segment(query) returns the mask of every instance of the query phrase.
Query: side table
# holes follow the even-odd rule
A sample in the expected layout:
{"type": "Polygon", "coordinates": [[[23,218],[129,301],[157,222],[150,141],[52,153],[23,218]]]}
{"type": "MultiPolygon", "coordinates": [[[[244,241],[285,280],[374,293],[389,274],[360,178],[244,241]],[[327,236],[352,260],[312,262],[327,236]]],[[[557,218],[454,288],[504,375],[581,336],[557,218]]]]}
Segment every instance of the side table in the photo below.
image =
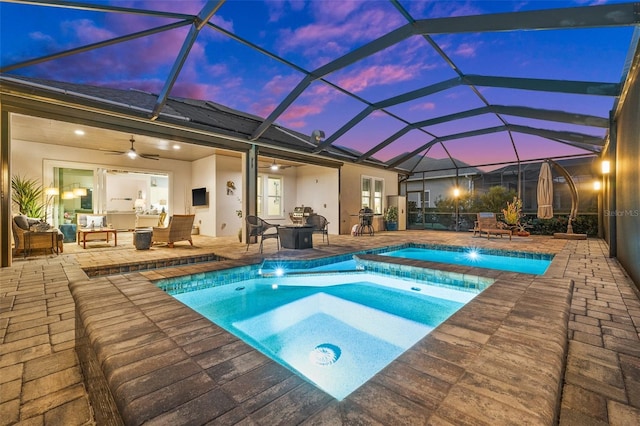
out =
{"type": "Polygon", "coordinates": [[[53,254],[54,248],[56,254],[59,254],[58,243],[57,245],[58,229],[50,229],[52,230],[40,231],[29,231],[24,233],[24,245],[25,243],[24,254],[25,259],[30,254],[33,249],[51,249],[53,254]]]}

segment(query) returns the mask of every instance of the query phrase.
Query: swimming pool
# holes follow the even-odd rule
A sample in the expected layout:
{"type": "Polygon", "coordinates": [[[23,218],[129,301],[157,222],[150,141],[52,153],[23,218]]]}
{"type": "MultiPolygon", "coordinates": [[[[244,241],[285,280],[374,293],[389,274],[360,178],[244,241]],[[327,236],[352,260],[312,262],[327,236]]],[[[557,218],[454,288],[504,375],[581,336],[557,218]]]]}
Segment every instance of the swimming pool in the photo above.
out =
{"type": "Polygon", "coordinates": [[[528,253],[518,253],[514,256],[503,255],[498,252],[488,253],[478,249],[451,250],[449,251],[434,249],[426,247],[409,247],[382,253],[380,255],[386,256],[428,261],[470,266],[489,269],[495,269],[523,273],[541,275],[545,273],[551,263],[551,255],[533,255],[526,257],[528,253]]]}
{"type": "Polygon", "coordinates": [[[552,261],[553,255],[545,253],[536,253],[500,250],[492,250],[441,245],[423,245],[411,243],[402,245],[358,252],[348,256],[343,255],[332,258],[326,258],[319,264],[312,261],[284,261],[266,260],[261,267],[261,273],[267,274],[284,273],[303,271],[307,272],[354,271],[359,269],[359,263],[352,255],[367,254],[375,254],[385,256],[469,266],[487,269],[494,269],[522,273],[541,275],[545,273],[552,261]]]}
{"type": "Polygon", "coordinates": [[[477,288],[457,288],[369,273],[342,273],[336,274],[291,275],[283,277],[254,278],[234,283],[173,295],[179,300],[281,364],[291,369],[338,400],[342,400],[474,297],[481,291],[477,288]]]}

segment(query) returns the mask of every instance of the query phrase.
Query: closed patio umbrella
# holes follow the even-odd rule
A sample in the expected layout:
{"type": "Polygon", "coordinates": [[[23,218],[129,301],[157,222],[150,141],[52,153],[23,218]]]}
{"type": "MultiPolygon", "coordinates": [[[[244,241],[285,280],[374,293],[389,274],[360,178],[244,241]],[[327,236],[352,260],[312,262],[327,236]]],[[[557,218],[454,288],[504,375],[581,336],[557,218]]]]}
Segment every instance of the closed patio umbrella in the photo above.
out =
{"type": "Polygon", "coordinates": [[[553,195],[553,183],[551,171],[548,162],[544,162],[541,167],[538,181],[537,192],[537,202],[538,206],[537,217],[543,219],[548,219],[553,217],[553,209],[552,205],[553,195]]]}

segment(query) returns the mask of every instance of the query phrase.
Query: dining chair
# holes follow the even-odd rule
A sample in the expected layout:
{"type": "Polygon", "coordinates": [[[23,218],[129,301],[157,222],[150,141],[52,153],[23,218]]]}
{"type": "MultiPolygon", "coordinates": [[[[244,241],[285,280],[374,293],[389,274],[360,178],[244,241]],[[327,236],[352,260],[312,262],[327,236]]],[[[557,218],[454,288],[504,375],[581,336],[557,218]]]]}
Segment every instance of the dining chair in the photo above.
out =
{"type": "Polygon", "coordinates": [[[306,224],[313,226],[313,233],[318,233],[323,235],[323,243],[326,235],[327,244],[329,244],[328,227],[329,222],[327,220],[324,216],[316,214],[307,217],[306,224]]]}
{"type": "Polygon", "coordinates": [[[251,215],[246,216],[247,232],[247,244],[246,251],[248,251],[249,245],[252,237],[260,238],[259,250],[261,254],[263,251],[263,243],[264,239],[275,238],[277,243],[277,248],[279,251],[279,242],[278,225],[269,223],[257,216],[251,215]],[[275,229],[275,232],[271,231],[267,232],[271,229],[275,229]]]}

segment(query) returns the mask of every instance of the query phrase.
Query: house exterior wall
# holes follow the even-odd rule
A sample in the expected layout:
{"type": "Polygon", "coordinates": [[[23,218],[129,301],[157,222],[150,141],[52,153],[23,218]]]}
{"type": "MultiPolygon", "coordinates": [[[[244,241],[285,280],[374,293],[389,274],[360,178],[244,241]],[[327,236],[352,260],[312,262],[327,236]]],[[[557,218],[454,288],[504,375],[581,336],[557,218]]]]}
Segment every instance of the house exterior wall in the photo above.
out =
{"type": "MultiPolygon", "coordinates": [[[[361,207],[361,180],[362,176],[368,176],[376,178],[380,178],[384,180],[384,187],[383,202],[386,203],[386,196],[391,195],[398,195],[398,174],[394,172],[357,165],[346,164],[341,168],[340,175],[340,234],[349,234],[354,224],[358,223],[358,213],[361,207]]],[[[382,218],[377,216],[374,220],[374,230],[382,230],[382,218]]],[[[385,204],[382,208],[387,208],[385,204]]]]}
{"type": "Polygon", "coordinates": [[[238,232],[243,226],[243,218],[239,218],[236,211],[242,209],[242,196],[243,192],[242,171],[242,159],[239,157],[233,157],[221,155],[215,155],[215,162],[216,180],[218,184],[210,193],[215,194],[216,206],[220,206],[216,210],[215,236],[237,236],[238,232]],[[228,187],[228,182],[233,182],[235,189],[228,187]]]}
{"type": "Polygon", "coordinates": [[[185,203],[187,206],[187,212],[191,214],[195,214],[194,223],[199,229],[199,233],[203,235],[215,236],[216,226],[216,212],[217,202],[215,189],[217,184],[216,175],[216,155],[212,155],[192,162],[191,186],[185,189],[186,196],[185,203]],[[194,188],[203,188],[207,189],[208,205],[204,206],[192,206],[192,199],[191,190],[194,188]]]}
{"type": "Polygon", "coordinates": [[[630,81],[636,82],[629,89],[616,121],[617,145],[615,163],[615,190],[616,205],[614,210],[606,203],[604,207],[605,220],[607,215],[615,215],[616,229],[616,257],[640,289],[640,124],[640,52],[635,59],[635,67],[630,68],[632,75],[630,81]]]}
{"type": "Polygon", "coordinates": [[[338,234],[339,230],[339,214],[338,209],[340,197],[339,190],[339,173],[338,169],[323,167],[312,165],[307,165],[296,168],[297,174],[297,189],[296,198],[298,206],[308,206],[312,208],[315,213],[323,216],[329,221],[329,233],[334,234],[338,234]]]}

